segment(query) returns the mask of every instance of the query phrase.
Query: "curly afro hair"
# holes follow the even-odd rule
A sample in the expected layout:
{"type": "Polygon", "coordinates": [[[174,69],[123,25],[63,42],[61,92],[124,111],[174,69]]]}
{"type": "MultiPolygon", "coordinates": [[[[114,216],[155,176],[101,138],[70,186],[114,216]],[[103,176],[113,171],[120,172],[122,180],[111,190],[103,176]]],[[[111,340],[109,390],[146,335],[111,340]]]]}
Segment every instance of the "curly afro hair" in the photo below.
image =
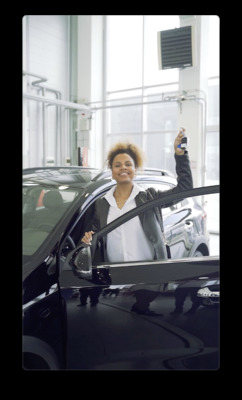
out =
{"type": "Polygon", "coordinates": [[[142,150],[139,147],[132,143],[128,142],[117,142],[109,151],[107,157],[107,165],[111,170],[112,168],[112,164],[114,159],[118,154],[125,153],[129,155],[133,160],[136,168],[142,168],[144,161],[144,154],[142,150]]]}

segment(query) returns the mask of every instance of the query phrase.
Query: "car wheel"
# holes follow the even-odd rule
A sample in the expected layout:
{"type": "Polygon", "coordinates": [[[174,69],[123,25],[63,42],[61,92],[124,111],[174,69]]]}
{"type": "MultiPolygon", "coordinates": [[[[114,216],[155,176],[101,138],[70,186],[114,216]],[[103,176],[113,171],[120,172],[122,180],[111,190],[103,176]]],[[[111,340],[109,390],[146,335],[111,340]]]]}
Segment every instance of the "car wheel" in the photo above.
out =
{"type": "Polygon", "coordinates": [[[194,252],[193,258],[194,257],[203,257],[203,253],[201,251],[197,250],[194,252]]]}
{"type": "Polygon", "coordinates": [[[23,366],[25,370],[50,370],[50,368],[46,361],[38,355],[30,353],[23,353],[23,366]]]}

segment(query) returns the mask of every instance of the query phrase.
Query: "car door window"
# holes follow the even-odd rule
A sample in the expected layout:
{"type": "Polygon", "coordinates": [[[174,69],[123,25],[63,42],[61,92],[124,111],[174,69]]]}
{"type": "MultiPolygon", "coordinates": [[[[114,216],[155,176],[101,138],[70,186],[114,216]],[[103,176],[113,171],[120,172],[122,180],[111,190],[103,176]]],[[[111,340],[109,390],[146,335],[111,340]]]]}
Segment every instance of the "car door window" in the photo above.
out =
{"type": "Polygon", "coordinates": [[[61,220],[70,206],[71,206],[78,194],[77,190],[72,190],[65,186],[61,186],[58,188],[46,188],[45,186],[37,185],[32,186],[25,183],[23,190],[23,217],[22,221],[23,231],[23,254],[26,256],[30,256],[34,254],[53,232],[56,226],[61,220]]]}
{"type": "MultiPolygon", "coordinates": [[[[192,228],[191,230],[185,229],[185,221],[192,213],[191,220],[192,222],[193,218],[193,203],[191,199],[184,199],[166,207],[161,207],[160,209],[163,217],[164,235],[165,240],[170,252],[171,258],[183,258],[188,256],[192,254],[193,250],[190,251],[191,247],[191,242],[193,242],[193,236],[195,235],[195,231],[192,228]]],[[[150,181],[149,183],[139,182],[139,185],[146,189],[151,187],[158,191],[165,192],[174,187],[174,185],[162,182],[150,181]]],[[[204,248],[204,255],[209,253],[204,248]]],[[[207,243],[205,246],[207,247],[207,243]]]]}
{"type": "Polygon", "coordinates": [[[174,212],[170,212],[167,217],[164,221],[164,228],[167,228],[177,224],[182,221],[191,214],[191,210],[189,209],[185,209],[183,210],[174,212]]]}
{"type": "Polygon", "coordinates": [[[167,208],[169,208],[164,219],[164,225],[165,235],[168,240],[168,243],[171,247],[180,242],[184,243],[179,252],[176,256],[171,258],[183,258],[197,256],[206,256],[210,254],[209,245],[209,233],[207,227],[207,220],[208,216],[203,206],[199,206],[195,203],[193,198],[183,199],[174,206],[167,208]]]}
{"type": "MultiPolygon", "coordinates": [[[[81,212],[81,217],[79,216],[76,218],[78,219],[70,234],[74,242],[77,245],[81,244],[81,239],[85,233],[87,231],[91,230],[92,217],[94,214],[94,204],[97,199],[105,194],[109,190],[111,186],[110,187],[110,183],[105,189],[98,192],[91,200],[87,199],[83,206],[85,208],[85,212],[81,212]]],[[[157,182],[150,180],[148,182],[144,182],[144,180],[139,181],[137,178],[137,184],[145,190],[148,188],[152,187],[157,190],[165,191],[171,189],[173,185],[162,182],[157,182]]],[[[166,215],[176,208],[176,205],[171,207],[167,207],[162,210],[163,215],[166,215]]],[[[113,181],[113,186],[115,183],[113,181]]]]}
{"type": "MultiPolygon", "coordinates": [[[[151,182],[147,183],[139,182],[139,185],[145,189],[147,189],[151,187],[155,189],[156,191],[160,191],[164,192],[173,188],[175,186],[161,182],[149,181],[151,182]]],[[[181,203],[180,203],[167,207],[162,207],[161,211],[164,220],[171,212],[175,210],[181,206],[181,203]]]]}
{"type": "MultiPolygon", "coordinates": [[[[151,181],[149,183],[145,183],[141,181],[142,182],[138,182],[139,185],[146,190],[147,189],[151,187],[155,189],[156,191],[160,191],[164,192],[174,187],[173,185],[167,184],[163,182],[159,182],[151,181]]],[[[170,212],[170,207],[164,207],[166,208],[162,208],[162,211],[163,217],[170,212]]]]}
{"type": "MultiPolygon", "coordinates": [[[[206,256],[210,254],[209,240],[210,236],[207,227],[207,214],[201,205],[198,206],[198,203],[194,203],[194,199],[190,197],[191,198],[183,198],[174,205],[166,208],[162,208],[164,229],[165,240],[170,249],[172,259],[184,258],[198,256],[206,256]]],[[[91,221],[94,211],[94,200],[92,204],[85,212],[73,231],[74,241],[77,245],[81,245],[81,239],[85,232],[91,228],[91,221]]],[[[98,241],[98,244],[94,258],[95,266],[99,263],[105,263],[103,248],[103,242],[106,242],[106,238],[104,237],[98,241]]],[[[143,184],[143,187],[150,187],[150,184],[143,184]]],[[[157,184],[157,188],[161,188],[163,185],[157,184]]],[[[216,241],[216,248],[219,239],[217,236],[216,241]]],[[[213,255],[218,254],[217,250],[213,253],[213,255]]],[[[133,261],[141,261],[140,259],[133,261]]],[[[168,188],[163,186],[166,190],[168,188]]]]}
{"type": "MultiPolygon", "coordinates": [[[[130,222],[132,218],[147,212],[148,210],[172,200],[177,199],[182,196],[185,198],[185,194],[184,193],[179,193],[167,195],[166,198],[156,199],[137,207],[118,218],[106,226],[94,235],[91,247],[90,246],[92,257],[92,266],[96,272],[98,268],[109,268],[117,273],[120,273],[120,281],[126,277],[122,275],[128,271],[129,277],[127,278],[129,282],[137,278],[136,273],[139,281],[143,279],[148,280],[149,273],[154,272],[160,275],[160,267],[164,261],[160,260],[146,259],[141,259],[130,261],[123,260],[112,262],[103,258],[104,253],[103,248],[107,235],[115,229],[120,227],[123,223],[130,222]]],[[[196,257],[206,257],[209,253],[209,241],[206,235],[199,236],[195,230],[194,239],[193,241],[189,235],[186,240],[181,238],[181,232],[176,237],[176,243],[180,240],[184,240],[188,252],[183,259],[187,260],[196,257]]],[[[193,224],[191,220],[185,218],[184,230],[192,233],[195,228],[195,224],[193,224]]],[[[185,191],[191,193],[205,191],[206,188],[197,188],[190,191],[185,191]]],[[[70,263],[73,256],[72,253],[68,256],[70,263]]],[[[78,253],[78,249],[75,253],[75,258],[78,253]]],[[[174,258],[182,259],[182,256],[174,258]]],[[[81,265],[80,260],[77,264],[81,265]]],[[[214,191],[216,187],[212,187],[214,191]]],[[[201,218],[203,218],[203,214],[201,214],[201,218]]],[[[206,270],[204,270],[204,274],[206,274],[206,270]]],[[[179,271],[175,272],[179,275],[179,271]]]]}

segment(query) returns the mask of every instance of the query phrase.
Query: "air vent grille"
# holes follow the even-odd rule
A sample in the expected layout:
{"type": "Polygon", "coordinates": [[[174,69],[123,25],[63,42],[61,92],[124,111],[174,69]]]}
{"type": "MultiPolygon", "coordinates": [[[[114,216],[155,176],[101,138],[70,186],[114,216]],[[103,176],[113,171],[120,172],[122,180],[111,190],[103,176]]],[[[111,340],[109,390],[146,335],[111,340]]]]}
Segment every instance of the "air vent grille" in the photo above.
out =
{"type": "Polygon", "coordinates": [[[194,65],[194,61],[193,36],[192,38],[193,30],[191,25],[184,27],[158,32],[158,46],[159,64],[159,68],[162,69],[181,68],[190,67],[194,65]]]}

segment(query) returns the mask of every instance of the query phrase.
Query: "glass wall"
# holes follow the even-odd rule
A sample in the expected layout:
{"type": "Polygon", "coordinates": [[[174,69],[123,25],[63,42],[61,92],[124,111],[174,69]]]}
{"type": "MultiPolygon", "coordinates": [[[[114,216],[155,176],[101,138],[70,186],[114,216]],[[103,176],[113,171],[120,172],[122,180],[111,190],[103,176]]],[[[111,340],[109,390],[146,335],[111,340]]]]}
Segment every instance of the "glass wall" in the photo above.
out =
{"type": "MultiPolygon", "coordinates": [[[[106,143],[106,151],[112,143],[122,139],[129,139],[141,145],[147,156],[146,165],[152,167],[170,169],[174,172],[174,162],[172,158],[174,134],[180,129],[178,125],[179,105],[175,99],[178,94],[179,80],[179,69],[158,70],[157,32],[180,27],[180,17],[176,15],[119,15],[115,16],[106,16],[106,92],[107,116],[105,129],[106,143]]],[[[207,100],[206,153],[206,184],[212,181],[218,183],[219,175],[219,18],[215,15],[204,17],[209,18],[209,39],[207,45],[208,52],[206,61],[207,79],[207,91],[206,96],[207,100]]]]}
{"type": "Polygon", "coordinates": [[[170,150],[172,139],[177,129],[177,103],[168,100],[178,89],[179,71],[175,70],[160,71],[158,67],[157,38],[157,31],[179,27],[179,16],[146,16],[138,15],[122,16],[106,16],[106,29],[107,33],[106,52],[107,56],[106,61],[106,99],[108,107],[106,114],[106,149],[119,140],[127,139],[138,144],[146,151],[146,166],[174,170],[174,164],[170,159],[170,150]]]}
{"type": "MultiPolygon", "coordinates": [[[[154,168],[162,168],[167,169],[174,173],[173,145],[174,137],[178,131],[179,104],[176,100],[179,88],[179,69],[158,70],[157,32],[180,27],[180,17],[176,15],[140,15],[118,16],[106,16],[106,89],[105,98],[107,107],[106,112],[105,140],[106,152],[111,145],[119,140],[129,139],[142,147],[146,155],[146,166],[154,168]]],[[[207,50],[205,56],[205,69],[208,75],[203,78],[206,83],[206,104],[205,163],[206,170],[205,185],[219,184],[219,139],[220,135],[219,122],[219,17],[215,15],[200,17],[208,19],[209,32],[201,39],[207,50]]],[[[215,215],[214,211],[219,209],[217,197],[212,201],[207,202],[206,206],[209,214],[215,215]]],[[[219,220],[217,216],[209,228],[215,235],[219,230],[219,220]]]]}
{"type": "Polygon", "coordinates": [[[107,86],[107,92],[129,89],[133,87],[138,87],[142,85],[142,72],[143,44],[142,40],[143,32],[143,16],[129,15],[126,16],[118,15],[107,16],[107,86]]]}

